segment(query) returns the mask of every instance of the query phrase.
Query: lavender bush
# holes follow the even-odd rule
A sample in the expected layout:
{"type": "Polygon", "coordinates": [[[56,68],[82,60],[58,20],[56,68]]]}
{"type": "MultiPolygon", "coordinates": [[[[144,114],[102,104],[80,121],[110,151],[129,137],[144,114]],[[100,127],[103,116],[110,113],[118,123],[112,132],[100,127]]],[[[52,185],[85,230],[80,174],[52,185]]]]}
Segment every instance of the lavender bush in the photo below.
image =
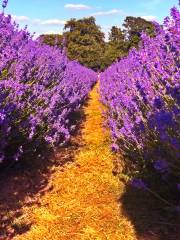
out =
{"type": "MultiPolygon", "coordinates": [[[[79,109],[96,80],[96,73],[84,67],[74,61],[72,62],[67,59],[66,54],[56,47],[50,47],[42,44],[37,40],[33,40],[27,29],[19,30],[18,26],[12,22],[11,16],[5,16],[3,12],[0,16],[0,163],[13,160],[16,161],[25,153],[31,151],[36,152],[38,146],[44,143],[52,147],[62,144],[69,139],[71,131],[74,127],[70,121],[70,116],[79,109]]],[[[3,9],[8,2],[4,1],[3,9]]]]}
{"type": "Polygon", "coordinates": [[[179,191],[178,187],[180,182],[180,107],[180,73],[179,69],[180,65],[180,12],[175,8],[171,8],[171,16],[166,18],[162,27],[155,23],[156,31],[156,37],[153,39],[142,33],[142,42],[139,50],[133,49],[127,57],[114,64],[101,74],[100,89],[102,102],[106,105],[107,109],[108,124],[111,130],[113,142],[112,149],[120,152],[126,156],[127,162],[127,168],[132,176],[141,177],[147,177],[149,173],[165,182],[163,186],[179,191]]]}

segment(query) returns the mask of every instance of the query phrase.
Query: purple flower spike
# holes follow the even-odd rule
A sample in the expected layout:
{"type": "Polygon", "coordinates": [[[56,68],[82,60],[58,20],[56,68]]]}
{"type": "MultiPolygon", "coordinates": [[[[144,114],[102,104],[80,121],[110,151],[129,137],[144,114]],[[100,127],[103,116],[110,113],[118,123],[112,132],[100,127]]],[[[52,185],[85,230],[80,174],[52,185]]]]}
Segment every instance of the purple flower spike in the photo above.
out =
{"type": "Polygon", "coordinates": [[[2,5],[3,9],[5,9],[7,7],[8,1],[9,0],[3,0],[2,5]]]}
{"type": "Polygon", "coordinates": [[[154,163],[154,168],[158,171],[162,173],[169,171],[168,170],[168,165],[166,161],[162,160],[159,160],[154,163]]]}
{"type": "Polygon", "coordinates": [[[131,185],[136,188],[139,189],[141,189],[146,190],[147,188],[146,184],[143,182],[143,180],[135,178],[131,181],[131,185]]]}
{"type": "MultiPolygon", "coordinates": [[[[179,195],[180,183],[177,177],[177,172],[180,167],[179,159],[180,155],[179,147],[180,145],[179,131],[180,127],[180,81],[179,61],[180,43],[179,39],[180,33],[180,13],[179,9],[175,7],[171,9],[169,17],[165,18],[163,26],[154,21],[155,36],[151,37],[144,33],[141,36],[141,42],[138,48],[131,49],[126,57],[121,58],[104,71],[101,75],[100,86],[101,101],[106,107],[106,115],[113,141],[118,143],[119,149],[127,159],[127,167],[134,176],[137,172],[143,176],[145,173],[147,177],[156,175],[162,183],[162,189],[165,185],[163,181],[167,181],[167,177],[172,177],[173,181],[169,181],[167,188],[175,187],[179,195]],[[150,166],[153,168],[153,175],[149,167],[150,166]],[[171,168],[171,164],[177,168],[171,168]],[[155,159],[152,164],[152,159],[155,159]]],[[[131,184],[140,189],[147,187],[141,179],[134,179],[131,184]]],[[[112,146],[114,150],[117,146],[112,146]]]]}
{"type": "MultiPolygon", "coordinates": [[[[46,145],[53,147],[63,144],[68,141],[73,129],[70,119],[73,113],[78,111],[82,105],[92,87],[97,79],[97,74],[92,70],[85,67],[74,61],[70,61],[67,57],[64,51],[56,47],[51,47],[47,45],[43,45],[40,40],[34,40],[28,31],[26,26],[23,30],[19,29],[17,24],[11,22],[11,16],[7,16],[2,12],[0,19],[0,35],[0,164],[6,161],[7,150],[12,143],[15,143],[11,155],[12,161],[18,161],[28,151],[36,152],[39,146],[46,141],[46,145]]],[[[4,0],[2,3],[3,10],[7,7],[8,1],[4,0]]]]}
{"type": "Polygon", "coordinates": [[[176,212],[180,213],[180,206],[176,206],[175,211],[176,209],[176,212]]]}
{"type": "Polygon", "coordinates": [[[118,145],[114,143],[114,144],[111,145],[111,148],[113,152],[117,152],[119,150],[119,146],[118,145]]]}
{"type": "Polygon", "coordinates": [[[158,109],[161,109],[162,108],[164,104],[163,100],[159,97],[155,98],[154,102],[154,106],[158,109]]]}

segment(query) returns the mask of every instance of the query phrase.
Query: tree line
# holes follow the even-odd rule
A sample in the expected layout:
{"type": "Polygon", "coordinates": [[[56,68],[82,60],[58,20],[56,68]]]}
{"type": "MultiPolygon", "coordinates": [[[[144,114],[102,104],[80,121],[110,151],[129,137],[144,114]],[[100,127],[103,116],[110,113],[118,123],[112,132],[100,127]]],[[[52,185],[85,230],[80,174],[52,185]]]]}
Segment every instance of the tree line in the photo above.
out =
{"type": "Polygon", "coordinates": [[[102,31],[100,26],[96,24],[96,20],[94,17],[90,17],[81,19],[72,18],[65,24],[63,34],[55,34],[41,35],[40,38],[43,43],[53,46],[55,45],[61,48],[65,45],[68,57],[72,60],[78,60],[82,64],[96,71],[102,71],[116,61],[127,55],[130,49],[134,47],[137,48],[141,39],[141,33],[145,32],[152,37],[155,35],[154,27],[153,23],[139,17],[128,16],[124,21],[123,25],[123,29],[116,26],[112,26],[108,37],[108,41],[105,41],[105,35],[102,31]]]}

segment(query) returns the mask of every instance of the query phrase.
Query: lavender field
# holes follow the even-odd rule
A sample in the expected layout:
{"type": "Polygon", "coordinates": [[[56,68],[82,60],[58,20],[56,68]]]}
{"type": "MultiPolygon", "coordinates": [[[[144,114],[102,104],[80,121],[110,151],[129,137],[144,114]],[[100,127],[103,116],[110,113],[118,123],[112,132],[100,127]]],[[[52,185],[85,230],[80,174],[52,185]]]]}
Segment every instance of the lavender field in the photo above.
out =
{"type": "MultiPolygon", "coordinates": [[[[180,174],[179,170],[180,148],[180,73],[179,69],[180,65],[180,12],[175,8],[171,8],[171,15],[164,20],[163,29],[160,25],[156,24],[156,37],[152,39],[145,34],[142,34],[142,42],[139,50],[133,49],[127,57],[109,67],[105,72],[101,74],[100,88],[102,101],[107,107],[107,111],[108,125],[111,130],[113,142],[112,147],[113,150],[122,154],[127,158],[126,170],[130,173],[130,175],[135,177],[131,182],[136,187],[148,190],[148,185],[142,180],[146,178],[152,177],[161,182],[161,187],[170,190],[172,199],[179,204],[180,174]]],[[[179,212],[179,205],[177,209],[179,212]]]]}
{"type": "MultiPolygon", "coordinates": [[[[1,126],[0,131],[1,136],[0,141],[0,162],[3,163],[7,161],[18,161],[20,157],[28,151],[35,152],[40,144],[44,143],[52,147],[65,143],[69,139],[71,130],[76,127],[70,123],[71,113],[78,111],[94,83],[97,79],[95,72],[82,66],[74,61],[69,61],[64,52],[55,47],[50,47],[46,45],[42,45],[38,40],[32,40],[32,37],[25,28],[25,30],[18,29],[17,25],[12,23],[11,16],[7,16],[0,14],[0,29],[1,33],[0,40],[0,48],[1,56],[0,69],[1,75],[0,90],[0,122],[1,126]]],[[[6,6],[6,0],[3,4],[6,6]]]]}
{"type": "MultiPolygon", "coordinates": [[[[65,30],[70,29],[62,35],[53,35],[36,37],[28,31],[28,25],[23,30],[14,20],[14,16],[6,14],[9,1],[3,0],[0,16],[0,184],[2,188],[0,196],[0,240],[22,239],[99,240],[179,240],[180,198],[180,12],[178,7],[172,7],[162,25],[156,21],[150,22],[137,18],[137,25],[144,25],[130,40],[130,30],[126,35],[118,28],[112,28],[109,44],[100,40],[104,38],[93,17],[78,20],[72,19],[65,24],[65,30]],[[97,42],[94,48],[91,44],[95,39],[97,42]],[[88,38],[87,32],[91,31],[88,38]],[[90,38],[94,34],[95,38],[90,38]]],[[[66,4],[66,8],[76,6],[76,11],[89,6],[66,4]]],[[[126,25],[131,24],[131,17],[127,18],[126,25]]],[[[95,16],[102,16],[102,12],[97,12],[95,16]]],[[[111,12],[105,12],[107,17],[111,12]]]]}

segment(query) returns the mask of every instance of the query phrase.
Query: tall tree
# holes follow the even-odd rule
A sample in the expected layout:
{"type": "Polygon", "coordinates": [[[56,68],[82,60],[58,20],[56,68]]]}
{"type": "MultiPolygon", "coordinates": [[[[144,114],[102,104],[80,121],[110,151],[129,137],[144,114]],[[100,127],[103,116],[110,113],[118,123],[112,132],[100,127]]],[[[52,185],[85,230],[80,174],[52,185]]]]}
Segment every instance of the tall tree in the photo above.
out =
{"type": "Polygon", "coordinates": [[[138,45],[141,39],[141,34],[142,32],[146,32],[148,35],[152,37],[155,36],[155,32],[153,23],[144,19],[140,17],[136,17],[128,16],[125,20],[123,25],[125,29],[124,31],[127,39],[129,43],[129,48],[134,47],[138,47],[138,45]]]}
{"type": "Polygon", "coordinates": [[[124,35],[121,29],[122,28],[119,28],[115,26],[114,25],[111,29],[110,33],[109,34],[109,41],[118,43],[119,41],[120,43],[124,41],[124,35]]]}
{"type": "Polygon", "coordinates": [[[103,67],[107,67],[113,63],[115,61],[119,59],[127,54],[127,50],[125,38],[124,32],[119,28],[115,26],[113,26],[110,31],[109,36],[109,40],[106,44],[106,45],[103,62],[103,67]]]}
{"type": "Polygon", "coordinates": [[[66,41],[66,46],[68,57],[72,60],[78,60],[82,64],[86,66],[95,70],[103,70],[114,62],[127,55],[130,48],[134,47],[138,47],[141,37],[142,30],[148,34],[152,37],[155,35],[154,27],[152,23],[143,19],[139,17],[132,17],[130,16],[125,19],[123,26],[124,30],[118,27],[114,26],[110,30],[108,42],[105,42],[104,35],[100,28],[96,23],[96,21],[94,17],[83,18],[78,20],[74,18],[70,19],[65,25],[63,35],[53,34],[45,35],[41,35],[40,38],[43,43],[53,46],[55,45],[61,48],[63,47],[63,39],[67,40],[66,41]]]}
{"type": "Polygon", "coordinates": [[[40,35],[39,39],[41,39],[39,40],[45,44],[52,46],[57,46],[61,48],[63,47],[63,35],[57,34],[42,34],[44,35],[40,35]]]}
{"type": "Polygon", "coordinates": [[[70,19],[65,25],[64,30],[64,35],[66,39],[67,48],[67,52],[70,59],[75,60],[77,60],[82,64],[95,70],[101,70],[102,60],[105,45],[104,38],[104,34],[101,30],[99,26],[97,25],[94,17],[88,17],[90,18],[85,18],[78,20],[74,19],[70,19]]]}

